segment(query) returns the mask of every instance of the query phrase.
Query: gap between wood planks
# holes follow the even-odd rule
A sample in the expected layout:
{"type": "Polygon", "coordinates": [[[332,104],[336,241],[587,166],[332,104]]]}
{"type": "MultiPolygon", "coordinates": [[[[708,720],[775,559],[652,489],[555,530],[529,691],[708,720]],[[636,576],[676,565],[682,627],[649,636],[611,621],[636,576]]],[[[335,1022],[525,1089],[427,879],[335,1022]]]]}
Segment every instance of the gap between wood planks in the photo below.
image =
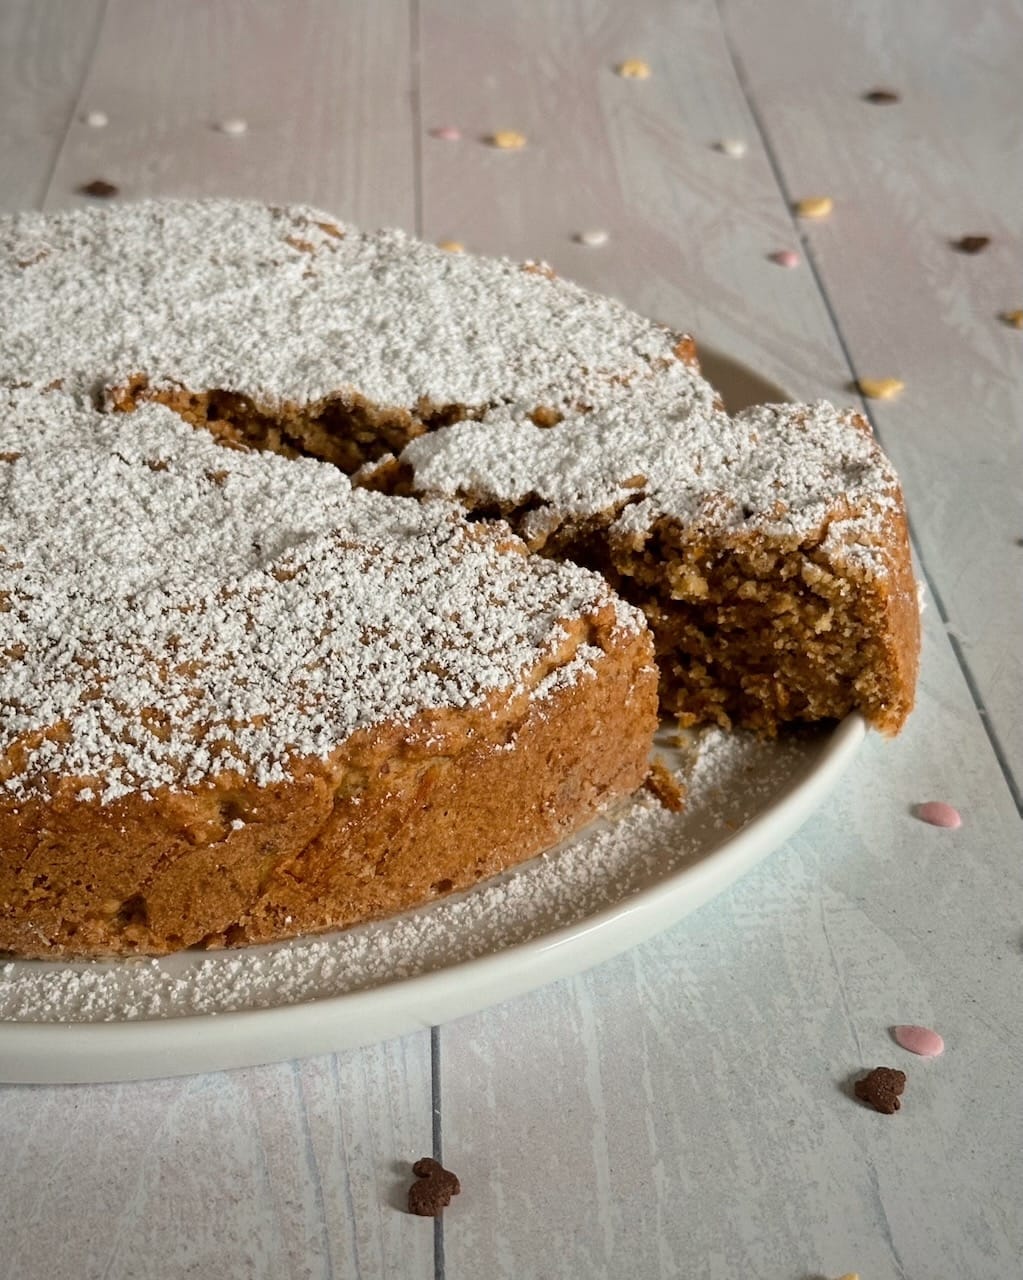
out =
{"type": "Polygon", "coordinates": [[[79,112],[82,95],[97,51],[107,15],[109,0],[103,0],[97,16],[88,54],[83,60],[81,73],[77,87],[68,110],[59,144],[55,147],[50,165],[40,189],[37,207],[43,210],[48,200],[55,173],[64,150],[72,126],[79,112]]]}
{"type": "Polygon", "coordinates": [[[414,231],[418,238],[423,238],[423,141],[421,91],[421,28],[419,0],[409,0],[410,51],[411,71],[411,120],[413,132],[413,167],[414,231]]]}
{"type": "MultiPolygon", "coordinates": [[[[413,131],[413,159],[414,231],[422,239],[424,229],[423,206],[423,182],[421,76],[421,17],[419,0],[409,0],[410,59],[411,65],[411,123],[413,131]]],[[[440,1026],[432,1025],[430,1031],[432,1145],[432,1158],[443,1166],[440,1026]]],[[[444,1215],[442,1211],[434,1218],[434,1280],[445,1280],[444,1215]]]]}
{"type": "MultiPolygon", "coordinates": [[[[432,1133],[432,1156],[439,1164],[443,1165],[442,1124],[441,1107],[441,1089],[440,1028],[436,1025],[431,1027],[431,1061],[432,1133]]],[[[435,1280],[445,1280],[444,1234],[443,1229],[444,1215],[442,1211],[434,1218],[434,1268],[435,1280]]]]}
{"type": "MultiPolygon", "coordinates": [[[[723,0],[714,0],[724,46],[792,224],[828,316],[853,384],[858,385],[859,376],[852,353],[824,281],[812,243],[793,211],[794,201],[765,121],[758,107],[741,58],[733,43],[722,10],[723,0]]],[[[949,629],[951,620],[920,552],[909,520],[911,538],[917,563],[942,623],[984,731],[1018,814],[1023,818],[1023,793],[995,728],[992,724],[982,696],[959,640],[949,629]]],[[[883,436],[866,400],[860,395],[861,411],[870,423],[876,437],[883,446],[883,436]]]]}

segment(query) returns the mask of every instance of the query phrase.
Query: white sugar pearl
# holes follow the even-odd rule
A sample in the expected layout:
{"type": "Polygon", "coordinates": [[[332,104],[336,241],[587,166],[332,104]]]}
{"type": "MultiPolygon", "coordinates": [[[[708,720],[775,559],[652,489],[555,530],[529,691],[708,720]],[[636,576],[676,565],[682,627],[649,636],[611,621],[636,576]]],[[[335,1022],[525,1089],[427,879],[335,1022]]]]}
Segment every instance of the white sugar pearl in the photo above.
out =
{"type": "Polygon", "coordinates": [[[746,142],[740,139],[724,139],[717,144],[717,149],[724,154],[732,158],[741,158],[746,154],[747,148],[746,142]]]}
{"type": "Polygon", "coordinates": [[[105,112],[98,110],[92,110],[83,116],[84,123],[93,128],[104,128],[109,122],[109,118],[105,112]]]}
{"type": "Polygon", "coordinates": [[[237,117],[222,120],[217,126],[218,130],[225,134],[233,136],[239,136],[247,132],[248,125],[244,119],[237,117]]]}
{"type": "Polygon", "coordinates": [[[598,247],[607,243],[609,239],[609,234],[606,230],[600,229],[589,229],[578,232],[575,237],[578,243],[590,247],[598,247]]]}

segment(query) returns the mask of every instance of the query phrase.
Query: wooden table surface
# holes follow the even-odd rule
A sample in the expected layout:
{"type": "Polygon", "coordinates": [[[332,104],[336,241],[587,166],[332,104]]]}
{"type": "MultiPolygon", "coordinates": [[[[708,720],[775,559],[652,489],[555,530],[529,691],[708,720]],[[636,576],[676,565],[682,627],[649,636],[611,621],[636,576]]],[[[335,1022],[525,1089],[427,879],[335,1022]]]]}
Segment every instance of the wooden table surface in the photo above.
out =
{"type": "Polygon", "coordinates": [[[918,708],[897,742],[871,737],[832,801],[751,876],[669,932],[594,971],[436,1030],[337,1056],[195,1078],[141,1084],[0,1089],[0,1275],[13,1279],[161,1277],[717,1278],[799,1280],[858,1272],[864,1280],[1000,1280],[1023,1275],[1023,902],[1020,831],[1023,334],[999,317],[1023,305],[1022,6],[878,0],[573,0],[299,0],[4,0],[0,5],[0,208],[76,206],[80,184],[103,177],[127,197],[213,194],[313,202],[363,226],[393,224],[490,253],[549,259],[558,271],[684,329],[802,397],[855,401],[854,377],[900,377],[903,394],[865,406],[903,479],[928,601],[918,708]],[[440,1148],[465,1188],[439,1227],[400,1212],[411,1160],[440,1148]],[[883,1062],[910,1074],[904,1110],[881,1117],[849,1098],[850,1077],[883,1062]],[[901,1021],[936,1026],[948,1041],[945,1056],[925,1062],[894,1047],[888,1029],[901,1021]],[[964,814],[960,831],[937,830],[913,817],[914,803],[947,799],[964,814]],[[835,201],[826,221],[794,219],[792,201],[824,193],[835,201]],[[528,147],[501,153],[480,140],[494,129],[521,129],[528,147]],[[627,56],[647,59],[650,79],[621,79],[613,68],[627,56]],[[957,253],[949,242],[967,233],[992,237],[982,254],[957,253]],[[577,231],[607,229],[603,248],[575,243],[577,231]],[[803,260],[789,271],[767,257],[789,247],[803,260]],[[863,101],[875,86],[898,91],[894,105],[863,101]],[[742,159],[714,148],[732,137],[748,144],[742,159]],[[240,137],[214,127],[232,116],[248,122],[240,137]],[[460,143],[431,137],[444,124],[462,129],[460,143]]]}

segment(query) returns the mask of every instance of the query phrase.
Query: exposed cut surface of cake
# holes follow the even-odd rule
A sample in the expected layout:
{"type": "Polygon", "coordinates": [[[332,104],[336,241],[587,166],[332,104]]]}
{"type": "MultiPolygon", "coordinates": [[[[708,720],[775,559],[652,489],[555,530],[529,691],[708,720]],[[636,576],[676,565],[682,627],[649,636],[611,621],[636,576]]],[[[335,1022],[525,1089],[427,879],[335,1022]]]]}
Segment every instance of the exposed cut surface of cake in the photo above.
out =
{"type": "Polygon", "coordinates": [[[761,406],[730,417],[722,412],[694,413],[656,388],[638,405],[627,395],[588,413],[572,412],[545,429],[503,410],[443,428],[408,444],[397,467],[385,462],[366,472],[367,481],[422,494],[448,496],[509,520],[533,549],[600,568],[621,593],[643,608],[657,639],[663,704],[685,723],[737,721],[769,732],[786,720],[839,717],[858,707],[881,729],[898,730],[912,704],[916,673],[918,609],[898,480],[862,417],[826,404],[761,406]]]}
{"type": "Polygon", "coordinates": [[[141,952],[277,938],[388,913],[469,884],[546,846],[643,781],[657,700],[683,723],[745,724],[769,735],[789,721],[829,719],[860,709],[877,728],[896,732],[912,705],[919,640],[904,509],[896,478],[861,417],[826,406],[766,406],[730,418],[698,370],[692,341],[557,277],[546,267],[443,252],[395,231],[360,233],[313,209],[198,200],[0,218],[0,946],[25,954],[141,952]]]}

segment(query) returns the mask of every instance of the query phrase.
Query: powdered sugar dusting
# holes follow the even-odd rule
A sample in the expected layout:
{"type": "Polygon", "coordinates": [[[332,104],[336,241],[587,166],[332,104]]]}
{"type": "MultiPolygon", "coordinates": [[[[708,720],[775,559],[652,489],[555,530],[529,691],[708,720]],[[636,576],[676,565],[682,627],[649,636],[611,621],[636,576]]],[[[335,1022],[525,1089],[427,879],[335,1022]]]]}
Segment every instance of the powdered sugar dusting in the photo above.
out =
{"type": "MultiPolygon", "coordinates": [[[[527,556],[504,527],[470,525],[448,504],[389,498],[355,489],[337,469],[321,463],[225,450],[157,404],[128,415],[97,413],[60,394],[20,390],[0,397],[0,488],[0,620],[5,661],[0,672],[0,794],[47,793],[56,776],[80,778],[79,797],[110,801],[131,791],[189,787],[232,772],[265,785],[286,778],[298,757],[325,757],[356,729],[383,721],[406,723],[422,709],[474,705],[498,688],[512,696],[541,659],[556,658],[554,672],[536,695],[575,679],[600,656],[596,648],[557,656],[568,635],[562,624],[613,602],[603,578],[587,571],[527,556]]],[[[621,627],[641,626],[637,612],[614,602],[621,627]]]]}
{"type": "Polygon", "coordinates": [[[268,406],[356,393],[379,405],[411,408],[424,398],[440,405],[520,403],[528,408],[572,398],[600,400],[614,379],[646,379],[668,365],[681,367],[690,397],[711,401],[712,389],[672,353],[677,337],[617,303],[513,262],[445,252],[393,230],[363,234],[314,209],[213,200],[148,202],[49,214],[23,213],[0,219],[0,308],[4,329],[0,381],[46,386],[60,378],[66,391],[92,393],[137,374],[148,375],[152,384],[235,391],[268,406]]]}
{"type": "Polygon", "coordinates": [[[645,792],[562,846],[469,891],[398,918],[323,937],[223,953],[182,953],[159,960],[66,964],[19,960],[0,967],[0,1020],[30,1022],[111,1022],[267,1008],[364,990],[498,951],[578,922],[707,857],[805,769],[820,748],[820,739],[766,744],[746,734],[726,734],[712,728],[673,759],[688,792],[686,812],[673,815],[645,792]]]}
{"type": "Polygon", "coordinates": [[[698,411],[674,388],[675,374],[668,372],[640,403],[625,393],[587,412],[572,411],[557,426],[542,428],[502,408],[475,422],[461,422],[412,441],[401,456],[414,470],[416,487],[427,493],[451,496],[466,495],[507,504],[540,500],[543,505],[529,515],[535,525],[622,509],[615,528],[625,534],[646,532],[661,516],[717,533],[758,529],[776,537],[820,537],[831,524],[835,554],[854,555],[878,572],[884,564],[876,549],[881,517],[898,503],[894,472],[860,419],[827,403],[760,406],[731,417],[717,410],[698,411]]]}

